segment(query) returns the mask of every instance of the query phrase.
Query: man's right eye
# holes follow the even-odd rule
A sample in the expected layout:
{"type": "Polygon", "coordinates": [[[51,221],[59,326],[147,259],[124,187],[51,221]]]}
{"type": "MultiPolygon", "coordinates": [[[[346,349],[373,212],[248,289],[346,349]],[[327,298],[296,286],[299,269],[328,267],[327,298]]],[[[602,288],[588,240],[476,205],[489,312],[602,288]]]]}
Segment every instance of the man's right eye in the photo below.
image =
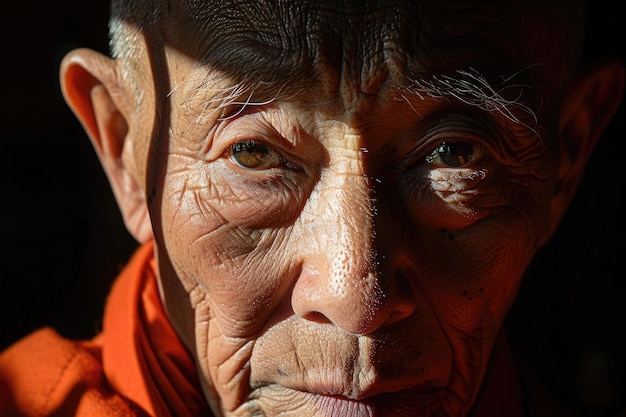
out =
{"type": "Polygon", "coordinates": [[[284,164],[284,159],[280,154],[261,142],[256,140],[246,140],[232,144],[230,148],[230,155],[229,159],[241,167],[245,168],[258,170],[269,169],[284,164]]]}

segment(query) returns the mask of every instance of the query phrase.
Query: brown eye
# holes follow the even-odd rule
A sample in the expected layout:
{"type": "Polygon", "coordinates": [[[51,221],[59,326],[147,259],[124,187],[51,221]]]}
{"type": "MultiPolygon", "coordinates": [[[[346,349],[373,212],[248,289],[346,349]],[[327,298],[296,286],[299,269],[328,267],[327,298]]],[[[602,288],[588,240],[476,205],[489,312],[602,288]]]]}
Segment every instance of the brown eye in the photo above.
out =
{"type": "Polygon", "coordinates": [[[426,161],[431,164],[438,165],[442,165],[454,168],[463,166],[471,162],[475,157],[476,150],[474,145],[472,143],[459,141],[460,142],[443,142],[426,157],[426,161]]]}
{"type": "Polygon", "coordinates": [[[246,140],[232,144],[231,147],[231,155],[230,159],[243,168],[256,169],[266,169],[271,168],[282,163],[280,155],[259,141],[253,140],[246,140]]]}

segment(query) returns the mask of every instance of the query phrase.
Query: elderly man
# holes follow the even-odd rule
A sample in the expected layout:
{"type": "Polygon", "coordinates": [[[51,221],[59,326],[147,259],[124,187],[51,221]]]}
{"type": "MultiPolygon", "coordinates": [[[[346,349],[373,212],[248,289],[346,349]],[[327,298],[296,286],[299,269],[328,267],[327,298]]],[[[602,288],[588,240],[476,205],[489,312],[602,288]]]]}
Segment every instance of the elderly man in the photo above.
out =
{"type": "Polygon", "coordinates": [[[550,239],[571,199],[596,142],[622,98],[624,71],[619,64],[603,64],[584,71],[579,64],[582,41],[582,3],[569,1],[488,1],[477,4],[460,1],[159,1],[113,1],[111,19],[112,58],[83,48],[70,53],[61,64],[64,97],[84,126],[100,158],[130,233],[142,244],[113,287],[107,303],[102,333],[88,341],[66,340],[50,329],[41,329],[8,349],[0,359],[0,409],[9,415],[222,416],[522,416],[525,409],[502,325],[525,270],[537,250],[550,239]]]}

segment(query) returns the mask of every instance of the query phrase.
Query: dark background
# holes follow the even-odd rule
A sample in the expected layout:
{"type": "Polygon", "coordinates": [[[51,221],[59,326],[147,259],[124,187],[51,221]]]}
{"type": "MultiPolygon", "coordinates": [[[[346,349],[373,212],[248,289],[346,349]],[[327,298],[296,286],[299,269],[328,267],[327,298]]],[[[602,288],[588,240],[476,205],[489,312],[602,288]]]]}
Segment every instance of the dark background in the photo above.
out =
{"type": "MultiPolygon", "coordinates": [[[[68,0],[11,3],[1,16],[2,63],[0,173],[1,196],[0,213],[0,349],[40,326],[51,325],[70,338],[89,338],[99,329],[103,303],[110,284],[137,245],[125,231],[108,185],[84,131],[62,99],[57,78],[60,59],[69,50],[83,45],[107,53],[107,0],[68,0]]],[[[539,253],[526,278],[508,323],[509,333],[519,355],[544,385],[548,395],[582,417],[626,417],[626,349],[625,230],[623,198],[626,180],[626,108],[624,104],[593,155],[576,199],[552,242],[539,253]]],[[[589,36],[587,55],[614,55],[626,59],[626,34],[621,13],[606,0],[588,5],[589,36]]]]}
{"type": "Polygon", "coordinates": [[[136,244],[125,231],[110,189],[86,134],[62,98],[58,78],[60,60],[72,48],[87,46],[102,52],[108,52],[107,26],[108,0],[66,0],[50,1],[12,2],[1,16],[2,61],[0,175],[1,186],[0,223],[1,238],[0,301],[0,342],[3,346],[39,326],[51,324],[70,337],[89,337],[99,326],[103,300],[112,281],[136,244]]]}

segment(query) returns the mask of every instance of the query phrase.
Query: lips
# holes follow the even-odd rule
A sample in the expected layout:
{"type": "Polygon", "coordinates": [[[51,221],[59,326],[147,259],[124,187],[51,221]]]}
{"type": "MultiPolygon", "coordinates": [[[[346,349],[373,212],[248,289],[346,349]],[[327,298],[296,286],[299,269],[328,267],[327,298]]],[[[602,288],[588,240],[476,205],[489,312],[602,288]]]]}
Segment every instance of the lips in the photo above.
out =
{"type": "Polygon", "coordinates": [[[396,374],[383,376],[371,367],[368,372],[361,368],[347,368],[328,366],[322,366],[314,368],[306,368],[302,374],[293,374],[285,371],[283,367],[279,366],[279,370],[263,382],[253,377],[251,386],[253,390],[283,390],[312,395],[327,399],[335,399],[328,404],[347,407],[353,404],[360,404],[376,402],[385,397],[406,397],[423,399],[432,395],[433,391],[437,391],[437,384],[424,373],[417,373],[401,376],[396,374]],[[339,400],[347,402],[335,402],[339,400]]]}
{"type": "Polygon", "coordinates": [[[339,384],[335,384],[319,381],[314,382],[309,379],[306,383],[302,384],[295,383],[293,381],[269,384],[286,389],[316,395],[327,398],[336,398],[354,402],[373,401],[390,396],[404,396],[409,395],[414,398],[423,398],[431,393],[436,389],[431,381],[421,381],[406,378],[402,380],[384,381],[379,381],[373,382],[369,385],[361,388],[339,384]]]}
{"type": "Polygon", "coordinates": [[[320,399],[317,401],[320,413],[325,417],[345,416],[362,417],[375,417],[379,415],[375,407],[367,401],[361,401],[351,400],[343,397],[318,395],[316,396],[320,399]]]}
{"type": "Polygon", "coordinates": [[[259,388],[253,392],[251,397],[255,399],[255,403],[269,415],[273,415],[272,410],[281,410],[281,415],[290,416],[289,412],[285,412],[287,408],[297,416],[304,415],[319,417],[334,417],[339,416],[362,417],[399,417],[420,415],[425,416],[430,415],[441,407],[441,390],[430,390],[425,392],[421,389],[407,390],[380,394],[357,400],[338,395],[323,394],[289,388],[274,384],[270,384],[259,388]],[[291,405],[286,407],[286,403],[291,405]]]}
{"type": "Polygon", "coordinates": [[[317,403],[320,414],[325,417],[347,416],[356,417],[378,417],[423,416],[430,416],[439,415],[436,410],[440,408],[441,391],[433,391],[423,392],[420,390],[413,391],[409,390],[378,395],[370,397],[364,400],[353,400],[342,397],[318,395],[317,403]]]}
{"type": "Polygon", "coordinates": [[[253,392],[252,397],[258,410],[263,410],[264,415],[271,415],[298,416],[305,415],[313,417],[335,417],[339,416],[362,417],[377,417],[385,415],[369,400],[355,400],[340,396],[322,394],[295,390],[276,385],[269,385],[253,392]]]}

